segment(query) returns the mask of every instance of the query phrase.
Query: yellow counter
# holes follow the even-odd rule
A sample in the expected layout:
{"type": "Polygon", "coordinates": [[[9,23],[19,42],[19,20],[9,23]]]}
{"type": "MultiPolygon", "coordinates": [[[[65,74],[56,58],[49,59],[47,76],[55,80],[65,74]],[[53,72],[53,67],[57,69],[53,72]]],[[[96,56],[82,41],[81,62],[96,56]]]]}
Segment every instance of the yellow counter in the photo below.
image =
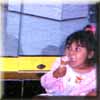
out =
{"type": "Polygon", "coordinates": [[[49,56],[43,57],[44,56],[39,57],[41,56],[36,57],[32,56],[26,56],[22,57],[24,56],[21,56],[17,57],[0,57],[0,64],[1,68],[0,66],[0,72],[1,70],[4,71],[12,71],[27,70],[41,70],[36,67],[38,66],[36,65],[43,64],[47,66],[43,69],[42,70],[50,70],[50,69],[52,65],[56,59],[58,57],[53,56],[49,56]]]}

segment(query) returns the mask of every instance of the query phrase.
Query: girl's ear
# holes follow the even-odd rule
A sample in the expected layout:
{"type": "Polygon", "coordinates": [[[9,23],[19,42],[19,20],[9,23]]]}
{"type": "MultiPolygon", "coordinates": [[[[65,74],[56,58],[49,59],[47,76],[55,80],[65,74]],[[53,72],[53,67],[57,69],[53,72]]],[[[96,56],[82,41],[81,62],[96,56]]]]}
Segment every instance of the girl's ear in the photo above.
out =
{"type": "Polygon", "coordinates": [[[90,51],[92,52],[89,52],[88,57],[90,60],[94,55],[94,51],[90,51]]]}

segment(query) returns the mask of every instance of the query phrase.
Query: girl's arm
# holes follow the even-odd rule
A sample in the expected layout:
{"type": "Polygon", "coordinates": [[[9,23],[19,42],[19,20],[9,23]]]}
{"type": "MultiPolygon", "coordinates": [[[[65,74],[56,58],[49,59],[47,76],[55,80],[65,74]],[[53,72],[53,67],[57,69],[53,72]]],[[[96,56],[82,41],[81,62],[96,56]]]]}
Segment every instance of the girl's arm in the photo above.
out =
{"type": "Polygon", "coordinates": [[[62,83],[62,78],[66,73],[66,68],[62,67],[60,69],[61,64],[62,65],[65,65],[64,61],[63,64],[62,63],[62,62],[61,58],[58,58],[54,64],[51,70],[52,71],[50,71],[46,74],[41,77],[41,85],[45,88],[47,92],[50,91],[56,91],[62,88],[60,88],[62,83]]]}
{"type": "Polygon", "coordinates": [[[56,84],[59,83],[60,79],[61,80],[60,78],[56,78],[53,76],[53,72],[58,68],[56,67],[59,67],[60,62],[60,58],[57,58],[56,62],[53,64],[51,71],[48,72],[41,77],[41,84],[45,89],[47,92],[50,91],[52,91],[57,88],[58,85],[56,84]]]}
{"type": "Polygon", "coordinates": [[[54,78],[52,72],[48,72],[48,73],[41,77],[41,85],[45,88],[46,92],[50,92],[48,93],[53,92],[57,90],[58,90],[58,88],[60,84],[61,78],[54,78]]]}

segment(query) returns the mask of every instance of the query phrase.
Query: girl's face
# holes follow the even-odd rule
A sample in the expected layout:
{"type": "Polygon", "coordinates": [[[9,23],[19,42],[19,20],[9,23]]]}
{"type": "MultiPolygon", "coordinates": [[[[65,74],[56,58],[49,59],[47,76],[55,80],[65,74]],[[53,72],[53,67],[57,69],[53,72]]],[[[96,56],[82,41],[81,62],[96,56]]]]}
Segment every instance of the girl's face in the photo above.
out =
{"type": "Polygon", "coordinates": [[[88,54],[87,49],[84,47],[82,47],[75,42],[74,42],[68,47],[69,48],[64,51],[67,53],[67,54],[69,58],[69,65],[73,68],[79,69],[87,67],[86,66],[86,61],[88,57],[92,57],[92,56],[88,54]]]}

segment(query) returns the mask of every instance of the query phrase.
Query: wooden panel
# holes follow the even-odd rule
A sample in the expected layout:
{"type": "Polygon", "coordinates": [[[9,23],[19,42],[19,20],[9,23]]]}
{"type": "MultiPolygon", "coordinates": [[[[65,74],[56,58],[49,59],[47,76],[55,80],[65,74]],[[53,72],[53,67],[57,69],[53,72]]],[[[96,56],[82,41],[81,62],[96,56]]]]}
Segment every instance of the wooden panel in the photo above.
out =
{"type": "Polygon", "coordinates": [[[33,71],[29,72],[26,71],[27,72],[23,71],[25,72],[3,72],[1,79],[22,79],[20,80],[24,79],[28,79],[39,80],[40,78],[44,73],[34,73],[34,71],[32,72],[33,71]]]}

